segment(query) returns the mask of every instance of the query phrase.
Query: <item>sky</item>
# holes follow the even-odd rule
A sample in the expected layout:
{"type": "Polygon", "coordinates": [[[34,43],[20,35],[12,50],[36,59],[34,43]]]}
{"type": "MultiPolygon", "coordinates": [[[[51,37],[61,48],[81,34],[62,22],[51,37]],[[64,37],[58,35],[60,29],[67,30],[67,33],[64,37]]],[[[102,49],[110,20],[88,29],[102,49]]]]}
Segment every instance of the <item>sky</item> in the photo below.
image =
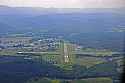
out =
{"type": "Polygon", "coordinates": [[[125,8],[125,0],[0,0],[0,5],[5,5],[13,7],[37,7],[52,8],[123,8],[121,7],[125,8]]]}

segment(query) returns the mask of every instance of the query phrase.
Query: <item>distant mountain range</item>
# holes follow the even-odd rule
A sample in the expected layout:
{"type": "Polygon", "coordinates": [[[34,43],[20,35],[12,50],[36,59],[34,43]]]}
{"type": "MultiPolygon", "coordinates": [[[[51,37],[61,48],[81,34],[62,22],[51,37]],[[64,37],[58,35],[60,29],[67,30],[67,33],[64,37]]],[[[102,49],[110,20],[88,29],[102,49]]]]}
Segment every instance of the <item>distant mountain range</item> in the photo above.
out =
{"type": "Polygon", "coordinates": [[[95,13],[99,12],[102,13],[106,12],[119,13],[124,12],[125,8],[120,8],[122,9],[118,8],[48,8],[34,7],[12,7],[4,6],[0,5],[0,15],[11,15],[9,14],[14,15],[16,14],[21,15],[38,15],[43,14],[58,13],[95,13]]]}
{"type": "Polygon", "coordinates": [[[23,32],[21,33],[30,32],[41,33],[41,31],[47,33],[55,33],[64,34],[66,39],[69,40],[73,41],[79,44],[79,43],[86,47],[93,47],[98,48],[96,47],[115,49],[119,50],[123,49],[123,34],[120,32],[109,32],[111,31],[115,28],[119,28],[119,26],[125,26],[125,14],[124,9],[99,9],[101,8],[95,9],[64,9],[48,8],[50,9],[44,8],[18,8],[12,7],[0,6],[0,34],[9,33],[18,33],[23,32]]]}
{"type": "Polygon", "coordinates": [[[12,27],[6,24],[2,23],[0,23],[0,33],[5,33],[11,31],[12,27]]]}
{"type": "Polygon", "coordinates": [[[79,8],[73,9],[68,9],[46,8],[40,8],[22,7],[14,7],[0,6],[0,32],[8,32],[8,30],[11,31],[24,31],[45,30],[51,33],[78,33],[82,32],[101,31],[112,30],[110,29],[121,25],[119,26],[124,26],[125,19],[125,15],[124,11],[122,11],[123,9],[85,9],[77,9],[79,8]],[[5,29],[7,30],[4,30],[5,29]]]}

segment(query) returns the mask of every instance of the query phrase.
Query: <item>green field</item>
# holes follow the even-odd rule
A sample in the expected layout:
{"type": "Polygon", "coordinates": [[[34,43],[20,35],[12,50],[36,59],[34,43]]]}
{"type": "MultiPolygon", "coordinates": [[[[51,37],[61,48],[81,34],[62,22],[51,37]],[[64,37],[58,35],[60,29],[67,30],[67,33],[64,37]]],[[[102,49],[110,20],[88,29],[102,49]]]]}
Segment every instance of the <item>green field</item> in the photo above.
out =
{"type": "Polygon", "coordinates": [[[98,77],[100,78],[91,78],[78,80],[71,80],[73,81],[69,80],[63,80],[53,79],[43,78],[35,79],[37,80],[33,79],[30,80],[26,83],[113,83],[112,79],[110,78],[102,77],[98,77]]]}
{"type": "Polygon", "coordinates": [[[76,60],[76,64],[83,65],[81,66],[86,66],[88,68],[97,64],[100,64],[106,61],[103,59],[98,58],[94,57],[88,57],[84,56],[83,58],[77,58],[76,60]]]}
{"type": "Polygon", "coordinates": [[[105,78],[101,77],[99,78],[91,78],[79,80],[74,80],[70,83],[113,83],[112,79],[110,78],[105,78]]]}
{"type": "Polygon", "coordinates": [[[112,51],[110,50],[105,49],[101,49],[89,48],[84,48],[79,51],[81,52],[90,52],[94,54],[96,56],[112,56],[112,51]]]}
{"type": "Polygon", "coordinates": [[[16,55],[17,51],[11,51],[7,50],[9,51],[0,51],[0,54],[1,56],[6,55],[13,55],[11,56],[16,55]]]}

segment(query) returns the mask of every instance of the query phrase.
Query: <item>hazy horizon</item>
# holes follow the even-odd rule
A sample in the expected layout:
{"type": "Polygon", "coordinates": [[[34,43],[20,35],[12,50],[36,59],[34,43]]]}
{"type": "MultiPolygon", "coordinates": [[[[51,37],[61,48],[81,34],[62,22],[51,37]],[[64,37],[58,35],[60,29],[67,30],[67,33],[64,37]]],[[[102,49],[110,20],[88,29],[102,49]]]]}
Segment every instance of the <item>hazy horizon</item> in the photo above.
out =
{"type": "Polygon", "coordinates": [[[54,1],[50,0],[36,0],[38,1],[34,0],[26,0],[28,1],[22,0],[2,0],[1,2],[0,0],[0,5],[2,5],[12,7],[36,7],[51,8],[125,8],[125,1],[123,0],[67,0],[69,1],[63,0],[52,0],[54,1]]]}

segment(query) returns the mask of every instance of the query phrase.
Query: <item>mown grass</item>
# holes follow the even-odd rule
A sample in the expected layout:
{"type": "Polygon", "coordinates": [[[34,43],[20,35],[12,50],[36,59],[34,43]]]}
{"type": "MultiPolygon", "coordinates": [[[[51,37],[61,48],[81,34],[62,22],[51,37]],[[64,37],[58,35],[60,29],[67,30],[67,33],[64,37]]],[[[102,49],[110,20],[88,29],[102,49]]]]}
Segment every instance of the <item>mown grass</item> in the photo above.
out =
{"type": "Polygon", "coordinates": [[[91,78],[79,80],[74,80],[70,83],[113,83],[112,79],[110,78],[105,78],[101,77],[99,78],[91,78]]]}
{"type": "Polygon", "coordinates": [[[69,80],[71,81],[67,80],[63,80],[53,79],[46,78],[32,79],[27,82],[28,83],[113,83],[112,79],[107,77],[101,77],[97,78],[90,78],[86,79],[74,80],[69,80]]]}
{"type": "Polygon", "coordinates": [[[88,48],[83,48],[85,49],[81,49],[80,52],[92,52],[94,55],[99,56],[112,56],[112,51],[111,50],[101,49],[88,48]]]}
{"type": "Polygon", "coordinates": [[[11,51],[7,50],[9,51],[0,51],[0,56],[7,55],[16,55],[17,51],[11,51]]]}
{"type": "Polygon", "coordinates": [[[88,68],[97,64],[100,64],[106,61],[103,59],[98,58],[94,57],[86,57],[86,56],[82,58],[77,58],[76,60],[76,64],[83,65],[81,66],[86,66],[88,68]]]}

